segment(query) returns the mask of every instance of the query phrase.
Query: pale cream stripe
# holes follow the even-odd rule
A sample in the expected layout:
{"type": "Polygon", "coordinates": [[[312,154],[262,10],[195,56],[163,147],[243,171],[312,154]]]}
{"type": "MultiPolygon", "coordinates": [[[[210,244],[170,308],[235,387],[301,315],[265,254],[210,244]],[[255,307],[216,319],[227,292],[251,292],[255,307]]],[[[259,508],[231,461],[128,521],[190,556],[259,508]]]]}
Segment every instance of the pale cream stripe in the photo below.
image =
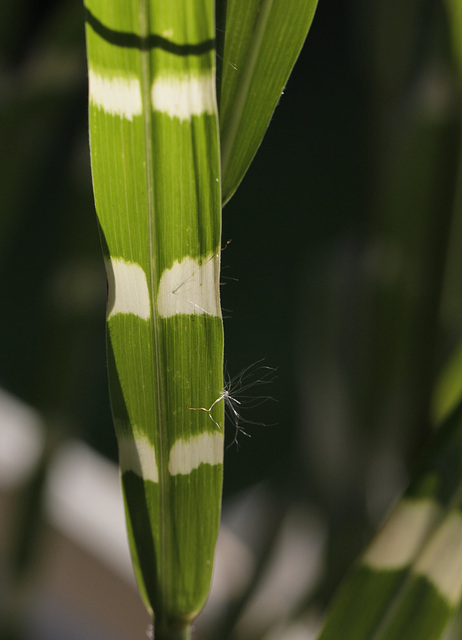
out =
{"type": "Polygon", "coordinates": [[[122,259],[116,259],[112,258],[106,265],[108,286],[107,319],[117,314],[133,314],[144,320],[149,320],[151,312],[150,298],[146,276],[141,266],[135,263],[126,262],[122,259]]]}
{"type": "Polygon", "coordinates": [[[103,75],[91,69],[89,71],[89,94],[91,103],[112,115],[116,115],[132,121],[134,116],[142,115],[142,100],[140,83],[137,77],[129,76],[103,75]]]}
{"type": "Polygon", "coordinates": [[[174,73],[160,75],[154,80],[151,91],[152,109],[182,120],[188,120],[193,116],[199,116],[203,114],[217,114],[216,99],[215,76],[213,69],[200,74],[174,73]]]}
{"type": "Polygon", "coordinates": [[[205,432],[197,436],[194,436],[186,440],[181,438],[175,442],[170,452],[169,465],[169,473],[172,475],[187,475],[202,464],[215,465],[222,464],[223,460],[223,433],[216,433],[205,432]]]}
{"type": "Polygon", "coordinates": [[[163,272],[159,285],[157,303],[159,315],[166,318],[178,314],[204,314],[221,317],[219,294],[219,255],[213,254],[203,259],[201,265],[191,257],[185,257],[181,262],[175,261],[172,267],[163,272]]]}
{"type": "Polygon", "coordinates": [[[412,563],[422,546],[429,533],[436,525],[441,516],[441,509],[435,501],[429,500],[403,500],[396,506],[391,515],[370,545],[363,556],[362,563],[374,568],[391,570],[402,568],[412,563]]]}
{"type": "Polygon", "coordinates": [[[419,558],[414,568],[415,573],[425,576],[449,602],[453,606],[459,606],[462,595],[462,515],[458,512],[454,512],[448,516],[435,533],[419,558]]]}
{"type": "Polygon", "coordinates": [[[153,444],[146,438],[141,435],[137,435],[135,439],[129,435],[118,438],[119,458],[119,464],[122,473],[131,471],[145,480],[150,480],[156,483],[158,482],[158,469],[156,461],[156,453],[153,444]]]}

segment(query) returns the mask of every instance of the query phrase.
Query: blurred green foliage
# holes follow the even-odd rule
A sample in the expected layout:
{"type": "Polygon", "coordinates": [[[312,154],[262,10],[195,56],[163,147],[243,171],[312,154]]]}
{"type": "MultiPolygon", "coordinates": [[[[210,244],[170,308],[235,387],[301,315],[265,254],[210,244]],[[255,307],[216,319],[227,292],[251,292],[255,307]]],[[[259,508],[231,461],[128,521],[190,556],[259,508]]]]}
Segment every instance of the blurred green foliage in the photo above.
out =
{"type": "MultiPolygon", "coordinates": [[[[243,417],[268,426],[243,425],[252,438],[240,437],[240,445],[227,450],[225,464],[225,497],[260,481],[268,481],[277,495],[314,504],[331,527],[325,580],[317,596],[324,603],[409,477],[409,471],[431,434],[435,386],[462,338],[462,225],[459,187],[460,89],[446,4],[438,0],[321,0],[309,37],[260,150],[240,188],[223,213],[223,244],[232,239],[222,257],[226,361],[231,377],[261,358],[278,372],[269,392],[277,400],[243,412],[243,417]]],[[[104,330],[105,281],[92,198],[87,135],[86,76],[82,3],[75,0],[41,2],[4,0],[0,9],[0,173],[2,180],[2,214],[0,218],[0,289],[3,295],[0,322],[0,384],[41,411],[50,426],[59,433],[81,437],[113,459],[116,449],[107,393],[104,330]]],[[[436,405],[446,405],[444,386],[436,405]]],[[[450,381],[459,378],[456,365],[450,381]]]]}

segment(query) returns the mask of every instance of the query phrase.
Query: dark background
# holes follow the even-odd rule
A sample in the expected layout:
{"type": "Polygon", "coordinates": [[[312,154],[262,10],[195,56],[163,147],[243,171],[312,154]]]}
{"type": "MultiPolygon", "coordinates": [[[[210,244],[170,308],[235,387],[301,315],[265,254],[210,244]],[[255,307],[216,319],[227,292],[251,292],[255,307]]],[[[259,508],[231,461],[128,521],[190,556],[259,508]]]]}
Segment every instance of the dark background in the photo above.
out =
{"type": "MultiPolygon", "coordinates": [[[[225,359],[230,378],[238,378],[230,393],[241,399],[244,434],[226,453],[224,500],[255,483],[265,483],[277,504],[305,501],[330,525],[331,539],[321,600],[326,599],[402,487],[433,426],[434,384],[459,342],[462,316],[462,230],[457,197],[460,111],[458,83],[444,2],[430,0],[321,0],[312,29],[262,145],[239,190],[223,211],[223,244],[232,239],[223,254],[223,306],[225,310],[225,359]],[[251,383],[268,376],[272,383],[239,391],[239,376],[248,366],[251,383]],[[253,408],[259,395],[273,398],[253,408]]],[[[83,8],[77,0],[42,1],[16,0],[0,4],[0,202],[0,385],[42,412],[53,443],[69,436],[82,438],[105,455],[116,460],[116,443],[109,409],[105,357],[105,280],[92,197],[87,132],[87,100],[83,8]]]]}

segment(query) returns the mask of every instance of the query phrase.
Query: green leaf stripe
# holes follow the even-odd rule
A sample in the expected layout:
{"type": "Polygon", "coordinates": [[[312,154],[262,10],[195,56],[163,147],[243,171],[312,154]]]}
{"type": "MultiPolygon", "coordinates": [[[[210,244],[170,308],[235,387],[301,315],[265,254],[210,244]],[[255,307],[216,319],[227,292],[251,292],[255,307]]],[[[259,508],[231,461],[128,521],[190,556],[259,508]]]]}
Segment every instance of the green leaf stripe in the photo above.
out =
{"type": "Polygon", "coordinates": [[[340,590],[329,611],[319,640],[332,640],[339,637],[349,640],[399,640],[405,638],[434,640],[441,637],[448,623],[461,604],[462,598],[462,483],[462,406],[460,406],[442,427],[423,461],[415,480],[394,510],[340,590]]]}
{"type": "Polygon", "coordinates": [[[107,333],[110,392],[117,437],[131,551],[139,586],[148,607],[155,611],[156,637],[162,638],[168,629],[182,629],[200,611],[208,594],[220,512],[223,447],[223,402],[215,402],[222,394],[223,333],[219,296],[221,201],[218,124],[215,88],[214,5],[213,0],[166,0],[137,2],[86,0],[86,25],[90,95],[90,137],[94,190],[108,280],[107,333]]]}

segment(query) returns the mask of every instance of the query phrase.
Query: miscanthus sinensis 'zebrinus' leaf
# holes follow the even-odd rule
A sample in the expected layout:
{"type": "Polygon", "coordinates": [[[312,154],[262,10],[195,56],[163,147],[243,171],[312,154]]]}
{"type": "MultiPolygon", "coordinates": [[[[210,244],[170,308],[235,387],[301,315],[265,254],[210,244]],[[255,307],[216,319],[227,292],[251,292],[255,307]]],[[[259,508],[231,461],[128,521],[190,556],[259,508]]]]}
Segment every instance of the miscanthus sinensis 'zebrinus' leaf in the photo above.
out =
{"type": "Polygon", "coordinates": [[[230,199],[244,176],[262,140],[271,117],[302,47],[312,22],[318,0],[221,0],[217,0],[217,40],[219,47],[219,97],[220,129],[224,204],[230,199]]]}
{"type": "Polygon", "coordinates": [[[90,138],[94,191],[108,280],[107,337],[111,400],[118,439],[120,464],[131,550],[138,583],[147,606],[154,611],[156,638],[175,637],[174,630],[187,626],[202,607],[208,594],[219,519],[222,482],[223,433],[223,402],[214,404],[212,422],[207,414],[189,407],[209,407],[223,390],[223,337],[219,293],[221,197],[218,126],[215,83],[215,31],[214,0],[85,0],[89,80],[90,138]]]}
{"type": "Polygon", "coordinates": [[[413,482],[361,559],[339,591],[327,616],[326,623],[319,640],[336,640],[340,637],[346,640],[436,640],[441,638],[447,625],[462,603],[462,404],[440,429],[413,482]]]}

